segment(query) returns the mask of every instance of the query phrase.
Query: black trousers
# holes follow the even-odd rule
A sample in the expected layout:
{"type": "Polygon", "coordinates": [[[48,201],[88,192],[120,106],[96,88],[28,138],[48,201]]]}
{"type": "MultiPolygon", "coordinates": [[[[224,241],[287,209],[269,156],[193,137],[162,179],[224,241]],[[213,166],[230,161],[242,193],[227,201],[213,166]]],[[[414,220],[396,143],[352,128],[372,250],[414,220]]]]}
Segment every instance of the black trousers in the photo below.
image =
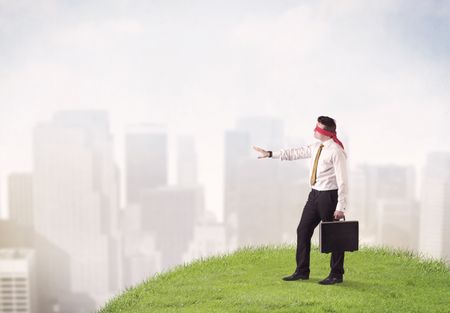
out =
{"type": "MultiPolygon", "coordinates": [[[[334,212],[336,208],[338,196],[338,189],[333,190],[321,191],[312,189],[309,195],[302,214],[300,222],[297,228],[297,249],[296,254],[297,272],[308,276],[310,272],[310,256],[311,240],[314,230],[321,221],[333,221],[334,217],[334,212]]],[[[343,265],[344,261],[344,252],[332,252],[330,261],[331,275],[341,277],[344,273],[344,269],[343,265]]]]}

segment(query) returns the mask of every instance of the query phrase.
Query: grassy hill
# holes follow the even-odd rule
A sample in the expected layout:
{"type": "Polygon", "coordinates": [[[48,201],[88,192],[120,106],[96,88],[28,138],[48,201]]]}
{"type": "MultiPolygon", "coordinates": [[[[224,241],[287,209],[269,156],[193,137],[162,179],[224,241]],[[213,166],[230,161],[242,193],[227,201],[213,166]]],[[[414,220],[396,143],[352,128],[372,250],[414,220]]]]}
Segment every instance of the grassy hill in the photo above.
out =
{"type": "Polygon", "coordinates": [[[330,254],[321,254],[315,246],[311,252],[311,271],[310,280],[287,282],[280,279],[286,275],[290,275],[295,268],[295,247],[286,245],[274,247],[243,248],[232,254],[216,256],[177,267],[167,272],[158,275],[132,288],[125,290],[123,294],[108,302],[98,313],[185,312],[328,312],[396,312],[420,313],[431,312],[450,313],[450,269],[445,263],[434,260],[424,260],[411,253],[381,248],[364,248],[357,252],[346,253],[344,283],[335,285],[325,286],[316,283],[328,275],[330,254]]]}

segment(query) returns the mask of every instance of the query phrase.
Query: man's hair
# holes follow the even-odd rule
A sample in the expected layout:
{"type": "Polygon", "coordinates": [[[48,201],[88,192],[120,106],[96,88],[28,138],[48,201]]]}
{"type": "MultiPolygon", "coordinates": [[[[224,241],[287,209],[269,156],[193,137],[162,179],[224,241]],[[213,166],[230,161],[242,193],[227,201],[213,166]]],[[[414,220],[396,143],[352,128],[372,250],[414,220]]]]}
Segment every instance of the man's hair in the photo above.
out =
{"type": "Polygon", "coordinates": [[[324,129],[328,131],[335,132],[336,130],[336,124],[334,119],[327,116],[319,116],[317,120],[319,122],[324,125],[324,129]]]}

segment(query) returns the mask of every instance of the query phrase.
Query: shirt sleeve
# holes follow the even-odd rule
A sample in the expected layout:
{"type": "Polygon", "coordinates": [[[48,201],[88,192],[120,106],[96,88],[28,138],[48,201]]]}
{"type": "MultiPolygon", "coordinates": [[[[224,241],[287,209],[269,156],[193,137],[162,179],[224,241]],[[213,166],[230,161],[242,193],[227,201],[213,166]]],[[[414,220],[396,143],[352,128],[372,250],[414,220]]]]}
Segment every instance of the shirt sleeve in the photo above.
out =
{"type": "Polygon", "coordinates": [[[338,188],[338,203],[335,209],[340,211],[345,212],[347,207],[348,189],[348,177],[346,160],[347,158],[345,153],[342,149],[337,149],[335,153],[333,153],[332,160],[335,170],[336,179],[338,188]]]}
{"type": "Polygon", "coordinates": [[[308,144],[310,145],[306,145],[298,147],[299,148],[282,149],[278,151],[273,151],[272,154],[272,158],[276,159],[280,159],[281,161],[288,160],[294,160],[307,158],[311,158],[312,151],[314,146],[314,144],[308,144]]]}

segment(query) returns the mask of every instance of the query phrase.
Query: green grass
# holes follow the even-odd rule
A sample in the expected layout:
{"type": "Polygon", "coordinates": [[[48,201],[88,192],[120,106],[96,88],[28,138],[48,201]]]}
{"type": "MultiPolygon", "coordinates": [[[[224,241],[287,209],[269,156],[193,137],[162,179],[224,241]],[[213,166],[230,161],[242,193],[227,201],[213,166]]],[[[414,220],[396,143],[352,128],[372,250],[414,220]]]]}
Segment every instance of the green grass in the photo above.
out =
{"type": "Polygon", "coordinates": [[[310,280],[286,282],[280,279],[284,276],[292,274],[295,267],[295,250],[293,246],[279,246],[245,247],[232,254],[215,256],[177,267],[167,272],[158,274],[136,286],[129,288],[116,298],[109,301],[98,313],[185,312],[307,312],[406,312],[411,313],[437,312],[450,313],[450,269],[443,261],[424,259],[411,252],[381,248],[372,248],[364,247],[358,252],[346,253],[344,283],[326,286],[317,283],[329,274],[329,262],[330,254],[321,254],[315,246],[311,252],[311,271],[310,280]]]}

